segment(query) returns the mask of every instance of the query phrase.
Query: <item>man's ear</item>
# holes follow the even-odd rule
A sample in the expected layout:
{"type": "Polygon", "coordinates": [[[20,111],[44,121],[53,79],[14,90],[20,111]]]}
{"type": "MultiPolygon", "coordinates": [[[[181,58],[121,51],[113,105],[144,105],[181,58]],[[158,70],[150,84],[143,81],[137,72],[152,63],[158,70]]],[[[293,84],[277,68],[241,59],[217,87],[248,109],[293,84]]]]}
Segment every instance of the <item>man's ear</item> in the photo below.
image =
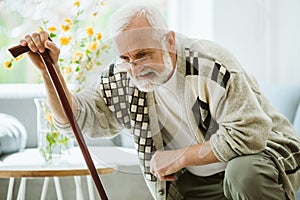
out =
{"type": "Polygon", "coordinates": [[[167,42],[167,47],[171,53],[172,52],[175,51],[176,46],[175,39],[175,35],[174,31],[171,31],[167,33],[165,38],[166,44],[167,42]]]}

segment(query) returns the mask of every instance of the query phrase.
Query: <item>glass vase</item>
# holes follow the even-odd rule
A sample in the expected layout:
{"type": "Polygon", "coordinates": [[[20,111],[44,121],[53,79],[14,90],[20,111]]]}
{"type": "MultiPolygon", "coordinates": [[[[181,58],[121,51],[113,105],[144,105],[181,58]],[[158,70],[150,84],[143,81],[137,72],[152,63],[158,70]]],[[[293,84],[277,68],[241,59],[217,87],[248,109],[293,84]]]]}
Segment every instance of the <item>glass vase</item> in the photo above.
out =
{"type": "Polygon", "coordinates": [[[35,98],[34,101],[37,111],[37,129],[38,149],[43,160],[45,165],[60,165],[66,162],[66,157],[69,152],[69,149],[74,146],[74,139],[70,136],[59,132],[55,127],[53,123],[53,119],[51,111],[49,107],[45,98],[35,98]]]}

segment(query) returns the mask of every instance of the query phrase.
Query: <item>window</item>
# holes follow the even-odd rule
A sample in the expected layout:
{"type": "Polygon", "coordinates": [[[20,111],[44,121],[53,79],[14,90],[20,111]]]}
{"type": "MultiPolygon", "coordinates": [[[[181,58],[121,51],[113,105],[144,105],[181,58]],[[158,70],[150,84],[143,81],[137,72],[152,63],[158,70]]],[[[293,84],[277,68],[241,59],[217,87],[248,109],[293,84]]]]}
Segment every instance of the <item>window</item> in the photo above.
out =
{"type": "MultiPolygon", "coordinates": [[[[7,49],[15,45],[19,44],[19,40],[23,38],[26,34],[30,34],[36,31],[41,27],[44,27],[43,22],[48,21],[48,26],[54,25],[59,27],[63,20],[70,15],[74,15],[77,11],[74,7],[74,2],[80,2],[80,5],[84,12],[80,17],[80,23],[76,25],[85,28],[89,24],[101,31],[105,39],[109,39],[107,27],[107,22],[110,15],[119,7],[124,4],[124,0],[112,0],[70,1],[53,0],[49,1],[35,0],[23,0],[15,1],[5,0],[0,2],[0,49],[2,53],[0,55],[0,83],[36,83],[40,82],[38,71],[35,69],[27,58],[14,64],[12,68],[8,70],[4,68],[4,62],[8,59],[12,58],[7,49]],[[97,13],[97,21],[92,18],[96,11],[97,13]],[[100,3],[103,7],[98,7],[100,3]]],[[[166,5],[164,0],[158,0],[157,4],[164,8],[166,5]]]]}

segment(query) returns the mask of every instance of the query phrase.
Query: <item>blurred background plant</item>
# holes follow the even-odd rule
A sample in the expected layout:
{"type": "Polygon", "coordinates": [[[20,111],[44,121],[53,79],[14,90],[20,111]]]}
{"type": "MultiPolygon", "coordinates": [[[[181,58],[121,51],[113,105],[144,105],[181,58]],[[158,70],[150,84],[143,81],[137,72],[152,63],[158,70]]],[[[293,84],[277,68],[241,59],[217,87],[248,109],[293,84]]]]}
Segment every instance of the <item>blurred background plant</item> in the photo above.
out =
{"type": "MultiPolygon", "coordinates": [[[[103,65],[103,55],[109,52],[110,44],[104,41],[104,34],[96,24],[101,23],[101,16],[106,4],[105,0],[98,0],[88,4],[82,5],[81,1],[68,1],[64,8],[67,14],[61,15],[58,19],[55,14],[48,10],[47,6],[52,6],[40,1],[34,1],[34,6],[38,8],[40,25],[36,26],[35,31],[37,32],[44,30],[48,32],[50,37],[59,47],[61,51],[59,63],[63,75],[70,88],[73,92],[79,92],[85,87],[88,73],[94,71],[98,68],[103,65]]],[[[61,158],[62,152],[72,146],[72,138],[66,135],[60,134],[53,124],[53,119],[52,114],[44,99],[36,99],[35,102],[37,107],[37,111],[39,116],[37,124],[38,128],[38,147],[46,164],[51,164],[55,156],[61,158]]],[[[20,66],[14,66],[18,64],[23,60],[24,55],[14,58],[10,57],[4,61],[4,69],[11,70],[20,66]]],[[[27,3],[28,9],[33,9],[27,3]]],[[[30,16],[33,18],[38,17],[33,15],[30,16]]],[[[17,73],[12,72],[10,72],[15,75],[17,73]]],[[[29,12],[27,10],[23,12],[29,12]]],[[[25,34],[31,34],[29,32],[25,34]]],[[[8,5],[10,5],[7,0],[8,5]]]]}
{"type": "Polygon", "coordinates": [[[49,20],[43,20],[43,26],[40,27],[39,30],[47,30],[50,34],[50,38],[55,41],[56,39],[60,47],[61,51],[61,56],[59,60],[59,64],[65,77],[66,81],[72,85],[73,92],[79,92],[84,87],[84,83],[86,80],[86,74],[91,71],[97,67],[101,66],[103,62],[100,57],[102,53],[108,53],[109,45],[103,42],[103,33],[95,30],[95,26],[96,20],[99,14],[99,10],[105,5],[104,1],[100,1],[96,3],[93,8],[96,9],[91,13],[90,17],[93,18],[93,23],[89,24],[84,27],[80,24],[80,17],[84,14],[85,10],[81,7],[81,1],[74,1],[73,6],[76,11],[74,15],[64,19],[60,26],[56,26],[49,23],[49,20]]]}
{"type": "Polygon", "coordinates": [[[7,49],[13,45],[18,44],[21,38],[28,34],[39,31],[42,29],[48,31],[52,39],[61,49],[60,61],[62,72],[66,78],[68,83],[74,85],[74,91],[81,90],[81,83],[86,82],[86,75],[93,71],[102,71],[98,66],[103,66],[103,56],[106,60],[107,52],[111,45],[107,29],[107,22],[109,17],[120,4],[119,0],[102,0],[80,1],[76,0],[70,1],[50,0],[52,1],[32,0],[19,0],[15,1],[5,0],[0,0],[0,52],[0,83],[40,83],[41,81],[37,71],[28,60],[22,56],[16,59],[12,58],[7,49]]]}
{"type": "MultiPolygon", "coordinates": [[[[46,10],[46,5],[41,1],[35,1],[35,6],[39,8],[41,25],[34,31],[46,30],[49,34],[51,39],[60,47],[61,51],[59,62],[62,72],[62,73],[74,92],[78,92],[83,88],[87,73],[102,65],[102,54],[107,53],[110,45],[103,42],[103,32],[98,30],[96,24],[100,22],[101,15],[106,3],[104,0],[96,1],[87,5],[82,5],[81,1],[77,0],[72,2],[68,1],[69,5],[65,6],[65,9],[68,9],[68,15],[61,16],[61,18],[54,20],[55,17],[51,15],[42,14],[41,10],[46,10]]],[[[10,57],[4,61],[4,65],[5,69],[12,69],[15,64],[24,58],[23,55],[15,59],[10,57]]]]}

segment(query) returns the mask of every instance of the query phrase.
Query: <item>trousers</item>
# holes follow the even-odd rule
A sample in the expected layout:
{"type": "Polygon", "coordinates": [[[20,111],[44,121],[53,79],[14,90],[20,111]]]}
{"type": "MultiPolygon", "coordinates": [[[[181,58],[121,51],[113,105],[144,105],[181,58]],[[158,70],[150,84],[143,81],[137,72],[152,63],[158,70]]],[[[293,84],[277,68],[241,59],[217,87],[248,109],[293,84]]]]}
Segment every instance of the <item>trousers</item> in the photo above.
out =
{"type": "Polygon", "coordinates": [[[272,160],[271,157],[263,152],[253,155],[249,155],[237,157],[229,161],[224,172],[218,173],[207,177],[203,177],[195,175],[184,169],[177,177],[177,181],[168,182],[168,191],[167,200],[178,200],[182,199],[187,200],[197,200],[201,199],[206,200],[269,200],[285,200],[286,198],[284,188],[280,182],[278,169],[277,169],[275,164],[272,160]]]}

